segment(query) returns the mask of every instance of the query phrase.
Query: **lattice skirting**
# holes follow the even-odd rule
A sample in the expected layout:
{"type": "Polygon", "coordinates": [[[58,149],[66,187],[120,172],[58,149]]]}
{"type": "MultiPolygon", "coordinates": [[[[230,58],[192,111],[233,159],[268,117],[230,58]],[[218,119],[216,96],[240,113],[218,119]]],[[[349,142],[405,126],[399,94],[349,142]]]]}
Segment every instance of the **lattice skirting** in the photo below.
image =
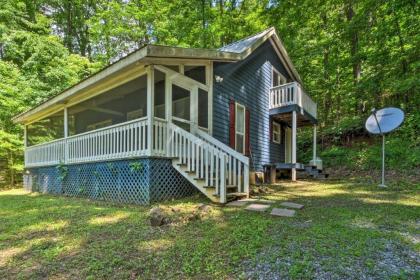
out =
{"type": "Polygon", "coordinates": [[[147,159],[136,159],[80,164],[43,167],[27,169],[24,175],[24,188],[29,191],[57,194],[61,194],[69,196],[78,196],[102,200],[125,203],[144,204],[192,195],[197,190],[186,179],[173,168],[170,159],[159,159],[149,158],[147,159]]]}

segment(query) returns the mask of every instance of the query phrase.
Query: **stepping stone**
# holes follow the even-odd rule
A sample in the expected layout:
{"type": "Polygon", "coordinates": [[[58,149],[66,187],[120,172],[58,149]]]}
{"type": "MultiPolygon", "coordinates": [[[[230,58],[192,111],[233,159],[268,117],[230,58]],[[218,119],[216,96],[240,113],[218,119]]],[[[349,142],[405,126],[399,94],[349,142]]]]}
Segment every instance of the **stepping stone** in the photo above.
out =
{"type": "Polygon", "coordinates": [[[242,199],[238,201],[249,202],[257,202],[258,200],[259,199],[251,198],[244,198],[246,199],[242,199]]]}
{"type": "Polygon", "coordinates": [[[276,202],[272,200],[261,199],[249,198],[245,198],[247,199],[242,199],[238,201],[249,202],[256,202],[261,203],[272,204],[276,202]]]}
{"type": "Polygon", "coordinates": [[[290,202],[289,202],[284,202],[280,204],[280,205],[284,207],[297,209],[301,209],[305,206],[304,205],[290,202]]]}
{"type": "Polygon", "coordinates": [[[255,204],[251,204],[245,208],[246,210],[253,211],[263,212],[269,208],[271,206],[269,205],[261,204],[257,204],[253,203],[255,204]]]}
{"type": "Polygon", "coordinates": [[[261,199],[256,202],[270,204],[273,204],[277,201],[269,200],[261,199]]]}
{"type": "Polygon", "coordinates": [[[271,215],[275,216],[288,217],[292,217],[294,216],[296,211],[294,210],[285,209],[281,208],[273,208],[271,212],[271,215]]]}
{"type": "Polygon", "coordinates": [[[233,201],[226,204],[226,206],[236,207],[240,207],[244,206],[248,204],[248,202],[246,201],[236,200],[238,201],[233,201]]]}

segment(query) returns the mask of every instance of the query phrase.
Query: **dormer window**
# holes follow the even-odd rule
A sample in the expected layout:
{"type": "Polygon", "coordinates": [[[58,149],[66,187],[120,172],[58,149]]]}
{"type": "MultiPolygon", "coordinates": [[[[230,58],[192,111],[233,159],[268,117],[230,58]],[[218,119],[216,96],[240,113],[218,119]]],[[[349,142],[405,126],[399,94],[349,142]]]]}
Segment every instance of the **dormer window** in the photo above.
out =
{"type": "Polygon", "coordinates": [[[273,67],[272,68],[272,87],[281,86],[279,85],[285,84],[287,83],[287,79],[277,70],[273,67]]]}

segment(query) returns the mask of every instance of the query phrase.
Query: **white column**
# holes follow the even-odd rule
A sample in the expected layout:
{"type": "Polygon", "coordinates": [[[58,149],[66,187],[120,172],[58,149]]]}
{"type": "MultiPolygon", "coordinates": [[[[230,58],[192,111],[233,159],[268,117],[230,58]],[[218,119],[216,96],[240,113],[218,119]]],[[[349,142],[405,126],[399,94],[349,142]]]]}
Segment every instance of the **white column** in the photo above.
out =
{"type": "Polygon", "coordinates": [[[295,168],[296,162],[296,147],[297,129],[297,115],[296,111],[293,111],[292,114],[292,162],[293,166],[292,171],[292,181],[296,181],[296,166],[295,168]]]}
{"type": "Polygon", "coordinates": [[[313,128],[313,164],[315,164],[317,153],[317,127],[314,123],[313,128]]]}
{"type": "Polygon", "coordinates": [[[26,148],[28,143],[27,138],[27,125],[25,125],[23,126],[24,130],[24,164],[26,168],[27,165],[27,161],[26,148]]]}
{"type": "Polygon", "coordinates": [[[154,110],[154,69],[152,64],[147,70],[147,118],[148,116],[147,123],[147,156],[151,156],[153,152],[153,134],[154,128],[153,130],[154,110]]]}
{"type": "Polygon", "coordinates": [[[172,86],[171,82],[169,78],[169,74],[165,74],[165,118],[167,121],[167,125],[166,144],[166,148],[167,156],[172,156],[173,150],[172,152],[170,148],[171,146],[171,141],[173,141],[173,139],[171,139],[172,136],[170,128],[170,123],[172,123],[172,86]]]}
{"type": "Polygon", "coordinates": [[[212,135],[213,129],[213,62],[210,62],[209,66],[206,67],[207,75],[207,82],[209,87],[208,96],[208,122],[209,134],[212,135]]]}
{"type": "Polygon", "coordinates": [[[27,138],[27,125],[24,125],[23,129],[24,127],[24,147],[26,148],[28,143],[27,138]]]}
{"type": "Polygon", "coordinates": [[[64,138],[67,138],[68,136],[68,110],[66,106],[64,109],[64,138]]]}
{"type": "Polygon", "coordinates": [[[65,164],[68,160],[69,153],[69,149],[67,141],[68,133],[68,110],[66,106],[64,109],[64,136],[65,140],[64,147],[64,162],[65,164]]]}
{"type": "Polygon", "coordinates": [[[198,128],[198,87],[196,86],[194,86],[191,92],[191,96],[190,100],[191,104],[190,110],[191,126],[191,133],[195,134],[198,128]]]}

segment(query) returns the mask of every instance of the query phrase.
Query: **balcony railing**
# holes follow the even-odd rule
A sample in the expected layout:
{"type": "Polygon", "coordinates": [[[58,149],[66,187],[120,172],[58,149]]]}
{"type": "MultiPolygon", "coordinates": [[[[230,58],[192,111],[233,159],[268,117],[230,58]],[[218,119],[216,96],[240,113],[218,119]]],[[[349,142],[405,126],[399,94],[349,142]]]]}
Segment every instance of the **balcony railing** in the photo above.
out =
{"type": "Polygon", "coordinates": [[[286,84],[282,85],[271,88],[269,97],[270,99],[269,104],[269,108],[272,109],[292,105],[297,105],[304,109],[306,112],[316,119],[317,117],[317,104],[308,96],[297,82],[293,82],[286,84]]]}

